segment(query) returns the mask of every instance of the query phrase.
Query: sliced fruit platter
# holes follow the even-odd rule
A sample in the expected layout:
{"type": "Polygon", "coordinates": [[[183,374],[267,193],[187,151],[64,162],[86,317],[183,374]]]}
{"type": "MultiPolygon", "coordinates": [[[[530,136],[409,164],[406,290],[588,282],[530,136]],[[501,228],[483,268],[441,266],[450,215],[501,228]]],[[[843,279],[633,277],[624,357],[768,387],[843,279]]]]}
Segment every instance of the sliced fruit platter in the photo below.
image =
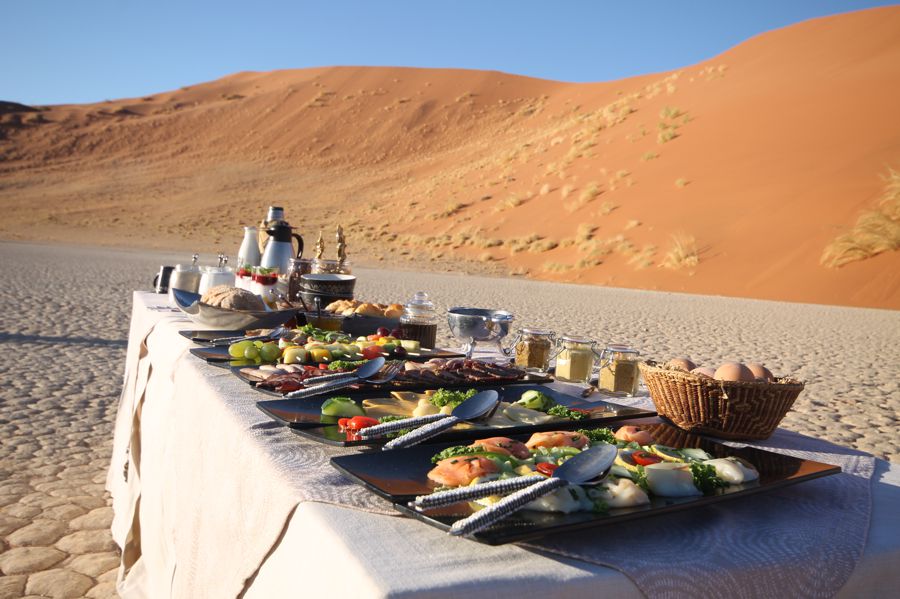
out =
{"type": "MultiPolygon", "coordinates": [[[[439,387],[492,386],[522,382],[539,383],[552,381],[549,377],[531,374],[517,368],[482,361],[459,358],[446,359],[436,358],[424,363],[404,361],[403,367],[389,382],[382,385],[375,385],[362,381],[350,386],[351,392],[378,390],[425,390],[439,387]]],[[[261,391],[267,391],[277,395],[283,395],[309,386],[315,377],[334,372],[351,371],[359,367],[364,362],[342,360],[328,364],[315,365],[287,364],[252,366],[240,366],[232,368],[232,372],[261,391]]],[[[392,366],[390,361],[385,368],[392,366]]]]}
{"type": "MultiPolygon", "coordinates": [[[[360,431],[368,427],[405,418],[451,413],[454,408],[477,392],[475,388],[430,390],[423,392],[395,391],[388,394],[375,392],[354,398],[338,394],[315,400],[275,400],[258,402],[257,407],[275,420],[301,430],[294,431],[322,442],[344,445],[381,445],[405,432],[400,431],[381,437],[365,440],[360,437],[360,431]]],[[[589,402],[580,397],[565,394],[542,385],[512,385],[497,389],[500,401],[496,409],[477,422],[459,424],[441,435],[440,439],[464,439],[496,430],[505,434],[554,428],[582,426],[587,423],[606,422],[651,415],[655,412],[598,401],[589,402]]]]}
{"type": "MultiPolygon", "coordinates": [[[[227,346],[202,348],[192,353],[208,361],[246,361],[246,365],[257,364],[326,364],[336,361],[356,361],[378,357],[416,361],[424,361],[439,357],[443,358],[460,357],[462,353],[441,349],[421,348],[419,341],[402,339],[394,336],[386,329],[379,329],[375,334],[353,338],[344,333],[319,329],[309,324],[272,337],[268,337],[274,332],[270,330],[247,331],[247,336],[269,338],[238,341],[227,346]]],[[[192,341],[203,343],[200,337],[191,336],[192,341]]],[[[187,331],[193,335],[197,331],[187,331]]]]}
{"type": "Polygon", "coordinates": [[[664,424],[642,426],[616,425],[609,428],[586,428],[573,431],[545,431],[523,436],[481,438],[467,445],[425,445],[396,451],[337,457],[330,461],[340,471],[380,495],[395,502],[398,510],[451,533],[462,528],[458,523],[503,499],[500,494],[480,493],[482,489],[513,487],[524,488],[533,481],[513,481],[523,477],[551,477],[562,464],[592,447],[611,444],[617,449],[614,463],[599,478],[583,484],[569,484],[524,505],[523,509],[482,530],[471,534],[471,538],[491,545],[537,537],[545,534],[649,516],[764,491],[840,472],[838,467],[751,448],[734,448],[684,433],[664,424]],[[508,486],[494,481],[512,481],[508,486]]]}

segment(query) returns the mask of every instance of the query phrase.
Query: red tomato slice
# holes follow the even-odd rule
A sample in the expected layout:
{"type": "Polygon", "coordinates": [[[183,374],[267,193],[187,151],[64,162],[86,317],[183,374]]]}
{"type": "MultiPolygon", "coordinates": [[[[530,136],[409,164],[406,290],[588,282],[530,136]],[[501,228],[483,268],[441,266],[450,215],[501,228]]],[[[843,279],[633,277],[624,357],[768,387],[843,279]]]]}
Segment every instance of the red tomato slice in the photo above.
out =
{"type": "Polygon", "coordinates": [[[382,355],[383,353],[382,349],[377,346],[370,346],[363,349],[361,353],[365,359],[373,359],[382,355]]]}
{"type": "Polygon", "coordinates": [[[353,416],[346,424],[346,428],[350,430],[357,431],[367,427],[373,426],[379,424],[378,420],[374,418],[363,416],[353,416]]]}
{"type": "Polygon", "coordinates": [[[651,453],[642,450],[638,450],[631,453],[630,455],[636,464],[644,466],[661,462],[661,458],[651,453]]]}
{"type": "Polygon", "coordinates": [[[559,467],[554,464],[546,462],[540,462],[536,464],[536,470],[542,474],[548,476],[552,476],[553,472],[559,467]]]}

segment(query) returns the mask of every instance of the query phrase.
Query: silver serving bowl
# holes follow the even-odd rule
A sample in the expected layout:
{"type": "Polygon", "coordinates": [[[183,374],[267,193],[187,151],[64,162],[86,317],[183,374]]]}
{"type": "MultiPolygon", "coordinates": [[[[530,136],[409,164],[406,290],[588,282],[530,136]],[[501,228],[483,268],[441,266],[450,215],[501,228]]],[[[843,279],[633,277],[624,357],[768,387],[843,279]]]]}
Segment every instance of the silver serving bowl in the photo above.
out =
{"type": "Polygon", "coordinates": [[[201,303],[199,294],[177,289],[173,289],[173,295],[177,306],[196,324],[218,330],[241,330],[265,328],[274,328],[286,322],[296,315],[297,309],[254,311],[230,310],[201,303]]]}
{"type": "Polygon", "coordinates": [[[488,342],[495,343],[502,352],[501,340],[508,335],[514,318],[512,313],[500,310],[460,307],[454,307],[448,310],[448,324],[453,335],[459,340],[465,343],[466,358],[471,358],[476,342],[488,342]]]}

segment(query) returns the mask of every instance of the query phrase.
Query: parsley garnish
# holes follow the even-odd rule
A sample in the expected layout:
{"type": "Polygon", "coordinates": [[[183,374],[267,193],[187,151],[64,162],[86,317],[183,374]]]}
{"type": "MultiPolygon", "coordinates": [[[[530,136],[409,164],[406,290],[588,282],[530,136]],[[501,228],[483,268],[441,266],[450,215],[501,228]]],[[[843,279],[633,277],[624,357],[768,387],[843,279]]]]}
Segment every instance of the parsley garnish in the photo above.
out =
{"type": "Polygon", "coordinates": [[[429,399],[430,403],[435,406],[440,408],[448,405],[452,408],[454,408],[477,393],[476,389],[469,389],[464,391],[460,390],[456,390],[438,389],[429,399]]]}
{"type": "Polygon", "coordinates": [[[697,462],[690,463],[690,466],[694,485],[706,495],[714,494],[716,489],[727,487],[729,484],[717,476],[715,468],[710,465],[697,462]]]}
{"type": "Polygon", "coordinates": [[[649,486],[647,481],[646,474],[644,467],[640,465],[637,465],[633,473],[634,477],[634,482],[646,492],[649,492],[649,486]]]}
{"type": "Polygon", "coordinates": [[[599,443],[615,444],[615,439],[613,431],[608,428],[599,428],[597,429],[580,429],[576,431],[589,438],[592,446],[599,443]]]}
{"type": "Polygon", "coordinates": [[[553,416],[570,419],[571,420],[582,420],[588,418],[588,413],[570,409],[565,406],[557,404],[547,410],[546,414],[553,416]]]}
{"type": "Polygon", "coordinates": [[[485,450],[482,448],[466,446],[451,446],[434,455],[431,460],[435,464],[445,459],[459,456],[484,454],[485,450]]]}

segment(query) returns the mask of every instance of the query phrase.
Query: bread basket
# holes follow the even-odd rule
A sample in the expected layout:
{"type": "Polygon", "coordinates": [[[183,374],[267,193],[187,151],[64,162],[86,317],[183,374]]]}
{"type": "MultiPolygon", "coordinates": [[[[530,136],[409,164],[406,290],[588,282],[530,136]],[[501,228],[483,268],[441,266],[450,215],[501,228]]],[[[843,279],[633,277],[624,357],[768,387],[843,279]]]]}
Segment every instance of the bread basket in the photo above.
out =
{"type": "Polygon", "coordinates": [[[773,381],[739,382],[721,381],[675,368],[670,368],[648,361],[639,365],[643,377],[659,415],[668,419],[683,430],[733,440],[762,440],[771,436],[790,409],[804,387],[804,383],[788,378],[780,378],[773,381]]]}

